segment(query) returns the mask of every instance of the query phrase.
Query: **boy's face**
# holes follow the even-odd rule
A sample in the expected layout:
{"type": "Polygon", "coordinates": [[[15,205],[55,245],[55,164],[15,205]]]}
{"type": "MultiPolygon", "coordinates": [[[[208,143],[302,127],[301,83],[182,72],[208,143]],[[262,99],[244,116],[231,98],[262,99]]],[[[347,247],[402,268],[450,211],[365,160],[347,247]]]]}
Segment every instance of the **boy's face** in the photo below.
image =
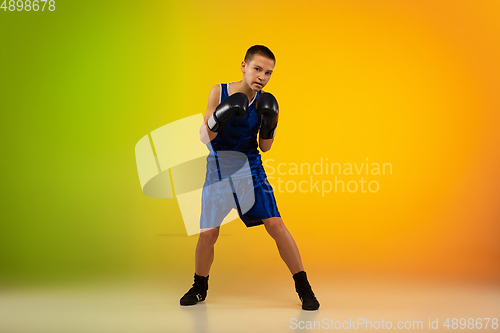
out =
{"type": "Polygon", "coordinates": [[[269,81],[275,65],[274,61],[270,59],[257,54],[247,63],[244,60],[241,65],[241,70],[244,75],[243,79],[253,91],[260,91],[269,81]]]}

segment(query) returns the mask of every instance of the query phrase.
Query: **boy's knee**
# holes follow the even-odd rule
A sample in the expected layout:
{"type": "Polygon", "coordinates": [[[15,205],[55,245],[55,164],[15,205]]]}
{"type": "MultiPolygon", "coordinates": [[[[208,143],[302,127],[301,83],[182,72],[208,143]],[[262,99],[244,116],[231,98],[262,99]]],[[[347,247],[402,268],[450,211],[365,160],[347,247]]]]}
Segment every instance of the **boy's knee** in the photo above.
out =
{"type": "Polygon", "coordinates": [[[219,229],[218,227],[216,228],[205,229],[200,232],[200,236],[199,236],[202,241],[211,242],[215,243],[218,237],[219,233],[219,229]]]}
{"type": "Polygon", "coordinates": [[[269,234],[273,237],[278,236],[284,233],[286,229],[286,228],[282,219],[278,217],[275,217],[264,220],[264,224],[269,234]]]}

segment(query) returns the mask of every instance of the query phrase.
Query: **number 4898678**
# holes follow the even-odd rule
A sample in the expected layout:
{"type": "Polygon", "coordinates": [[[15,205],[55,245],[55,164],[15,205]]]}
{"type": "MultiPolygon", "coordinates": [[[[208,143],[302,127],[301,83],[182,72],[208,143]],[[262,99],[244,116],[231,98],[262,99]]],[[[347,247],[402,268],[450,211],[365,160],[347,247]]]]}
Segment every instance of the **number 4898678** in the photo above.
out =
{"type": "Polygon", "coordinates": [[[27,0],[9,0],[11,1],[4,0],[0,8],[6,11],[40,11],[38,10],[45,11],[47,3],[49,4],[47,8],[50,12],[55,10],[55,0],[33,0],[35,1],[27,0]]]}

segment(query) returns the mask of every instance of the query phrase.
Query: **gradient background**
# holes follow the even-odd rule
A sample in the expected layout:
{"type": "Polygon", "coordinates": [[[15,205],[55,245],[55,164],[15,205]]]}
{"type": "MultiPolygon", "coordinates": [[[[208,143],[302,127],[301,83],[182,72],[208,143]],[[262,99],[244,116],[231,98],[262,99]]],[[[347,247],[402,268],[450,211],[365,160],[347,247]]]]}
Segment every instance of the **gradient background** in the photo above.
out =
{"type": "MultiPolygon", "coordinates": [[[[0,96],[2,152],[2,186],[0,244],[0,285],[4,287],[99,281],[111,278],[161,276],[167,282],[175,275],[184,281],[179,290],[180,297],[192,279],[196,236],[187,237],[176,199],[150,199],[141,192],[134,156],[135,143],[149,132],[165,124],[204,111],[210,89],[214,84],[241,80],[240,63],[248,46],[264,43],[276,54],[277,64],[268,88],[280,102],[280,121],[274,146],[263,158],[286,163],[316,163],[322,158],[341,163],[393,163],[393,175],[371,177],[381,184],[378,193],[276,193],[279,209],[298,245],[308,274],[316,280],[338,274],[409,276],[438,276],[447,279],[498,283],[500,275],[499,209],[500,181],[500,98],[500,3],[496,1],[383,1],[286,1],[252,2],[216,1],[86,1],[56,2],[56,12],[0,12],[1,53],[0,96]]],[[[223,282],[225,276],[269,274],[283,280],[288,272],[264,227],[246,229],[240,220],[222,226],[211,276],[223,282]]],[[[284,175],[283,181],[300,181],[309,177],[284,175]]]]}

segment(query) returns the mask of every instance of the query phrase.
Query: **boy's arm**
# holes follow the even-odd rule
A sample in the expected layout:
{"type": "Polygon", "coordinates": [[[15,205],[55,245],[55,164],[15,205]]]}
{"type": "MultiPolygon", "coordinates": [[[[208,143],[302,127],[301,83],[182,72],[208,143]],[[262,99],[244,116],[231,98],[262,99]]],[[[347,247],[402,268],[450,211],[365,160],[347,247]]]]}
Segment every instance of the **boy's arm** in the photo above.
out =
{"type": "Polygon", "coordinates": [[[274,141],[274,138],[270,139],[263,139],[259,137],[259,146],[262,152],[266,152],[270,150],[272,145],[274,141]]]}
{"type": "Polygon", "coordinates": [[[211,117],[219,103],[220,91],[220,85],[218,84],[212,88],[209,95],[207,108],[203,123],[200,128],[200,139],[204,144],[208,144],[211,141],[217,136],[218,132],[213,132],[208,128],[207,123],[208,119],[211,117]]]}

